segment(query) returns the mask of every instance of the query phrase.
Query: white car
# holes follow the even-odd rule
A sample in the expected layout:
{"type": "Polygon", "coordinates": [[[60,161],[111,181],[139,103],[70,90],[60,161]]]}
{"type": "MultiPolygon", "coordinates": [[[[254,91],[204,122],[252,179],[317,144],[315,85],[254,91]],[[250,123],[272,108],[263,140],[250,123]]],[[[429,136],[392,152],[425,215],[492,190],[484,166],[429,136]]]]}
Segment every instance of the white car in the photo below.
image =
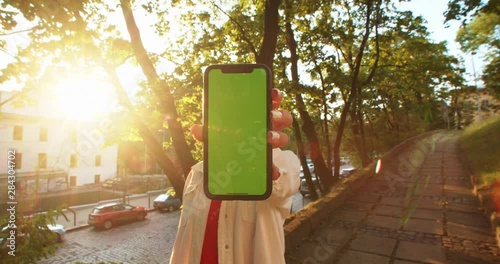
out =
{"type": "MultiPolygon", "coordinates": [[[[54,243],[55,242],[60,242],[64,241],[65,237],[66,231],[63,225],[59,224],[51,225],[50,224],[46,227],[56,235],[54,243]]],[[[1,228],[0,233],[0,248],[4,249],[7,245],[7,239],[10,235],[10,230],[9,226],[6,225],[1,228]]],[[[26,233],[22,232],[22,228],[17,227],[19,228],[15,229],[18,230],[15,234],[16,238],[22,240],[26,238],[26,233]]]]}
{"type": "Polygon", "coordinates": [[[57,234],[57,242],[61,242],[64,241],[65,237],[66,231],[63,225],[59,224],[51,225],[50,224],[46,226],[53,232],[57,234]]]}
{"type": "Polygon", "coordinates": [[[354,168],[344,168],[346,169],[342,169],[339,174],[340,178],[346,178],[355,172],[357,170],[354,168]]]}

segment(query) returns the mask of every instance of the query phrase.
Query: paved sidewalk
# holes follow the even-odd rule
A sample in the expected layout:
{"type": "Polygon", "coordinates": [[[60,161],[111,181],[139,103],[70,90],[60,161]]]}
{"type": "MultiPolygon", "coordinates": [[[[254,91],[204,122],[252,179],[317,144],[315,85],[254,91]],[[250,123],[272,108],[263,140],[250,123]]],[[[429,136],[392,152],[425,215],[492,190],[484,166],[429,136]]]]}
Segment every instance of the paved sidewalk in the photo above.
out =
{"type": "Polygon", "coordinates": [[[319,229],[293,252],[287,252],[287,264],[301,263],[371,264],[386,263],[402,264],[411,263],[500,263],[500,252],[487,217],[481,213],[478,200],[472,193],[469,178],[459,158],[456,134],[443,132],[420,141],[414,148],[408,149],[395,160],[382,165],[382,172],[370,179],[363,187],[353,194],[352,198],[338,210],[331,214],[319,229]]]}

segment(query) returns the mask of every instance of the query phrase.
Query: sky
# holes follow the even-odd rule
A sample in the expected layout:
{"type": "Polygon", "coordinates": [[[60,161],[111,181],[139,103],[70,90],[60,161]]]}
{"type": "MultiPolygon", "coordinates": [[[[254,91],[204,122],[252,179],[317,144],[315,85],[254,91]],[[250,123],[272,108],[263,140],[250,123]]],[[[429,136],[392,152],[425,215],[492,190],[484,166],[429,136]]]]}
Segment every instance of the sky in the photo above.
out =
{"type": "MultiPolygon", "coordinates": [[[[465,78],[472,86],[474,83],[474,68],[477,76],[480,76],[484,65],[482,58],[482,53],[480,52],[473,56],[470,54],[464,54],[460,49],[460,45],[455,40],[456,34],[460,26],[461,22],[457,21],[451,21],[447,23],[448,28],[444,23],[444,13],[447,9],[448,0],[413,0],[410,2],[399,3],[400,10],[411,10],[415,16],[420,15],[428,22],[427,24],[428,30],[431,34],[431,38],[437,42],[443,41],[447,41],[447,46],[450,54],[463,59],[465,70],[466,68],[466,74],[465,78]]],[[[478,77],[479,85],[481,85],[480,79],[478,77]]]]}

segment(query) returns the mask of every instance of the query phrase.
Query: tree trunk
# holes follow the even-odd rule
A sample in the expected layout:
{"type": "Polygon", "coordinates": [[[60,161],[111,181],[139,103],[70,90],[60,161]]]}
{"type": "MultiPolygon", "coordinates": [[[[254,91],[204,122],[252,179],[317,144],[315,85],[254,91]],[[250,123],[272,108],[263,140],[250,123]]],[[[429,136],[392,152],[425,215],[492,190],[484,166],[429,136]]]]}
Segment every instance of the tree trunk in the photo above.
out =
{"type": "Polygon", "coordinates": [[[327,148],[327,166],[329,171],[332,171],[332,152],[330,140],[329,126],[328,123],[328,107],[325,89],[325,84],[323,75],[320,68],[318,66],[315,60],[314,64],[315,63],[316,67],[318,67],[318,75],[319,73],[322,88],[323,104],[323,110],[325,119],[324,120],[324,128],[325,140],[327,148]]]}
{"type": "Polygon", "coordinates": [[[361,109],[362,105],[361,91],[362,90],[358,89],[358,95],[357,102],[354,106],[354,108],[351,112],[352,126],[352,130],[354,138],[355,146],[357,150],[360,159],[363,167],[369,165],[369,160],[366,149],[366,144],[364,130],[364,123],[361,109]]]}
{"type": "MultiPolygon", "coordinates": [[[[341,114],[339,126],[334,147],[334,179],[337,180],[339,179],[340,162],[340,148],[347,117],[347,115],[354,100],[358,100],[358,96],[362,96],[357,92],[362,90],[358,78],[359,78],[363,55],[370,34],[372,7],[373,9],[373,1],[366,1],[367,10],[366,15],[365,30],[362,41],[355,59],[354,64],[353,71],[351,75],[351,88],[349,96],[347,101],[344,106],[341,114]]],[[[373,77],[378,60],[377,58],[370,74],[370,75],[364,83],[365,84],[369,82],[373,77]]],[[[379,8],[380,2],[378,6],[379,8]]]]}
{"type": "Polygon", "coordinates": [[[260,51],[256,61],[263,64],[267,65],[273,71],[273,64],[277,41],[277,37],[279,32],[279,7],[282,0],[267,0],[266,5],[264,17],[264,35],[260,51]]]}
{"type": "Polygon", "coordinates": [[[358,111],[359,128],[360,136],[362,153],[360,154],[362,161],[363,168],[369,165],[370,161],[370,157],[368,156],[368,152],[366,146],[366,140],[364,122],[363,113],[360,111],[358,111]]]}
{"type": "MultiPolygon", "coordinates": [[[[323,187],[324,192],[328,192],[330,190],[334,183],[330,173],[324,161],[316,132],[312,121],[308,113],[305,109],[305,106],[301,94],[296,91],[295,97],[297,109],[304,124],[302,128],[307,138],[310,145],[310,156],[315,168],[315,173],[319,178],[324,188],[323,187]]],[[[292,82],[294,87],[298,88],[299,84],[298,69],[297,65],[298,57],[296,50],[297,45],[295,40],[293,31],[291,27],[291,23],[289,21],[285,23],[287,43],[291,54],[291,62],[292,82]]],[[[289,4],[287,1],[287,7],[289,4]]]]}
{"type": "Polygon", "coordinates": [[[151,131],[142,121],[141,117],[134,113],[132,105],[126,93],[119,80],[114,68],[113,68],[108,65],[105,68],[112,84],[117,94],[120,101],[129,111],[128,113],[148,148],[150,152],[155,159],[157,163],[164,172],[178,195],[182,200],[182,196],[184,185],[184,180],[169,157],[165,153],[162,145],[156,140],[151,131]]]}
{"type": "Polygon", "coordinates": [[[337,181],[339,180],[340,164],[340,148],[346,123],[347,115],[352,102],[352,98],[356,96],[356,89],[351,88],[351,92],[349,96],[347,101],[346,101],[342,110],[337,131],[337,133],[335,141],[333,150],[334,158],[334,162],[333,166],[334,172],[334,180],[337,181]]]}
{"type": "MultiPolygon", "coordinates": [[[[175,105],[175,101],[166,82],[159,77],[154,66],[143,45],[140,35],[131,7],[130,0],[121,0],[121,6],[122,12],[125,19],[127,28],[129,33],[133,49],[136,59],[141,67],[143,72],[147,79],[149,85],[159,100],[162,113],[165,114],[169,131],[171,134],[173,145],[181,165],[184,175],[187,176],[195,162],[190,149],[187,143],[182,126],[179,120],[178,113],[175,105]]],[[[154,158],[158,160],[159,156],[154,158]]]]}
{"type": "Polygon", "coordinates": [[[309,190],[310,198],[313,201],[318,199],[318,195],[316,192],[316,188],[312,179],[310,171],[306,161],[306,157],[299,125],[295,117],[295,115],[292,115],[293,119],[293,125],[296,142],[298,150],[299,159],[300,159],[304,174],[304,177],[306,181],[309,190]]]}

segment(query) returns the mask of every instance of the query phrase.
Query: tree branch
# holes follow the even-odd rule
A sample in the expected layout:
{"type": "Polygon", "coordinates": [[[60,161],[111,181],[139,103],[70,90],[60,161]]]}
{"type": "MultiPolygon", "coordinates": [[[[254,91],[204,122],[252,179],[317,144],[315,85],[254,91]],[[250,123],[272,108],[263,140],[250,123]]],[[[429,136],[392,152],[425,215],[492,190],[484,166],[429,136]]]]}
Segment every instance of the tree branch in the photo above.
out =
{"type": "Polygon", "coordinates": [[[11,32],[2,34],[0,34],[0,38],[1,37],[17,34],[21,33],[26,32],[32,31],[38,27],[39,26],[34,26],[34,27],[27,29],[16,31],[11,32]]]}
{"type": "Polygon", "coordinates": [[[213,5],[220,11],[224,14],[235,24],[238,29],[240,33],[241,38],[249,45],[250,49],[256,58],[258,57],[258,53],[255,47],[247,36],[246,36],[244,28],[241,25],[237,20],[232,17],[215,3],[216,2],[212,1],[213,5]]]}

